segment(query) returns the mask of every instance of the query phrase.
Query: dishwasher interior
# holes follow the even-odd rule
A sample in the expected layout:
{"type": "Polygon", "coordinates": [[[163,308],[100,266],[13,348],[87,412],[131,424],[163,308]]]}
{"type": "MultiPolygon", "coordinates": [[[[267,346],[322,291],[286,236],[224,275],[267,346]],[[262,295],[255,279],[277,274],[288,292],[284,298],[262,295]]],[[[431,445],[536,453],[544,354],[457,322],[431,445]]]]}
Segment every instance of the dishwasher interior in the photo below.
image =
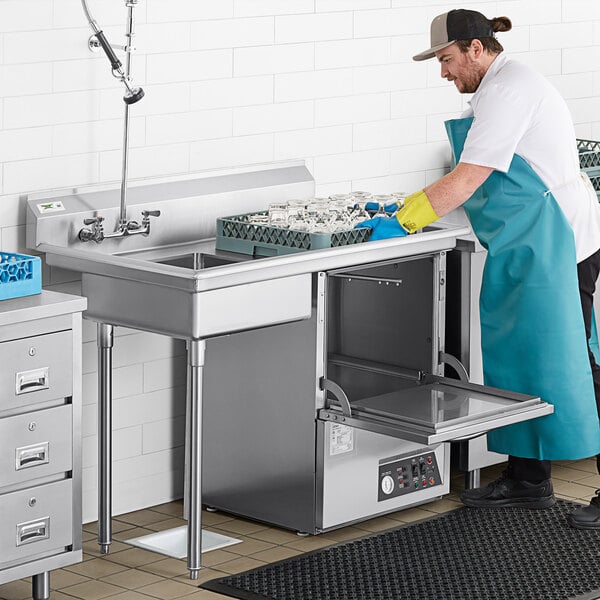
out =
{"type": "Polygon", "coordinates": [[[436,499],[449,492],[450,441],[480,435],[493,427],[547,414],[553,409],[537,398],[483,387],[443,376],[444,362],[452,362],[444,353],[446,268],[445,250],[410,257],[313,274],[313,305],[310,319],[214,338],[207,341],[204,383],[202,497],[207,506],[298,531],[314,534],[436,499]]]}

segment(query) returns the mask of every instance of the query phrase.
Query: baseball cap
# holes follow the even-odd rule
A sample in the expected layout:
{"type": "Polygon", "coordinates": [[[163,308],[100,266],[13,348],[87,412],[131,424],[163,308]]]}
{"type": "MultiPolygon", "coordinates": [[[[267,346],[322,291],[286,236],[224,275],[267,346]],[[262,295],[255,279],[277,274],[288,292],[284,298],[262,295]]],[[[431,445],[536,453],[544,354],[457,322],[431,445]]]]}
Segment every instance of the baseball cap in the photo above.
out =
{"type": "Polygon", "coordinates": [[[459,40],[477,39],[489,37],[495,37],[491,23],[484,15],[476,11],[463,9],[456,9],[435,17],[431,23],[430,36],[431,47],[412,57],[416,61],[422,61],[434,57],[436,52],[459,40]]]}

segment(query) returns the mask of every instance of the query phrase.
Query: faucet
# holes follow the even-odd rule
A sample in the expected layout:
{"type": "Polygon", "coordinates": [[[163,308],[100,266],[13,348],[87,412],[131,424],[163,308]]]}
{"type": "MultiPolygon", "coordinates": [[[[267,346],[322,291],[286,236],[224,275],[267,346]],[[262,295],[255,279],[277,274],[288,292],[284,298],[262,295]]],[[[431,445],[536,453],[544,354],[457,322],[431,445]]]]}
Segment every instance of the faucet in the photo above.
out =
{"type": "Polygon", "coordinates": [[[104,233],[102,223],[105,217],[99,216],[84,219],[84,223],[85,227],[80,230],[77,237],[83,242],[93,241],[100,244],[105,238],[123,237],[140,234],[149,235],[151,222],[150,217],[159,217],[161,213],[160,210],[142,210],[142,220],[141,224],[133,220],[119,223],[116,230],[111,233],[104,233]]]}

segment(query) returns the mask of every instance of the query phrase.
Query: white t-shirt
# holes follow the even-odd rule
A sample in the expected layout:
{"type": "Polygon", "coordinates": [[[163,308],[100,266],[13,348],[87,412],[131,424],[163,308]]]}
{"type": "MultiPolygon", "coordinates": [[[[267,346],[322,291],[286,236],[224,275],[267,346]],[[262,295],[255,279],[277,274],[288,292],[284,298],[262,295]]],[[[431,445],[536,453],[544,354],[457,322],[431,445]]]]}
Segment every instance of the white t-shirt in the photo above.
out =
{"type": "Polygon", "coordinates": [[[475,116],[466,139],[460,162],[490,167],[506,173],[515,153],[523,158],[548,187],[563,211],[574,232],[577,260],[581,262],[600,248],[600,208],[597,195],[587,177],[581,175],[572,119],[566,104],[556,89],[543,77],[525,65],[509,59],[502,53],[492,63],[469,103],[471,107],[463,116],[475,116]]]}

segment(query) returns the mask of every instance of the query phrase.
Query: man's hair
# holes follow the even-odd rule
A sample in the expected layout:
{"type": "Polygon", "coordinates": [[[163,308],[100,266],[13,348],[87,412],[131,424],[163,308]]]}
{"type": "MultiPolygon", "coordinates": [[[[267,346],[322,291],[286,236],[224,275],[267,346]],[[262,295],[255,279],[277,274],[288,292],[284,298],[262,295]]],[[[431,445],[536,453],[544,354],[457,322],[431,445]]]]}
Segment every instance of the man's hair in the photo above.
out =
{"type": "MultiPolygon", "coordinates": [[[[473,39],[479,39],[484,49],[490,53],[495,54],[501,53],[504,49],[498,40],[494,37],[484,37],[482,38],[475,38],[464,40],[457,40],[456,43],[461,52],[467,52],[471,45],[473,39]]],[[[509,31],[512,27],[512,23],[508,17],[497,17],[489,20],[494,32],[503,31],[509,31]]]]}

